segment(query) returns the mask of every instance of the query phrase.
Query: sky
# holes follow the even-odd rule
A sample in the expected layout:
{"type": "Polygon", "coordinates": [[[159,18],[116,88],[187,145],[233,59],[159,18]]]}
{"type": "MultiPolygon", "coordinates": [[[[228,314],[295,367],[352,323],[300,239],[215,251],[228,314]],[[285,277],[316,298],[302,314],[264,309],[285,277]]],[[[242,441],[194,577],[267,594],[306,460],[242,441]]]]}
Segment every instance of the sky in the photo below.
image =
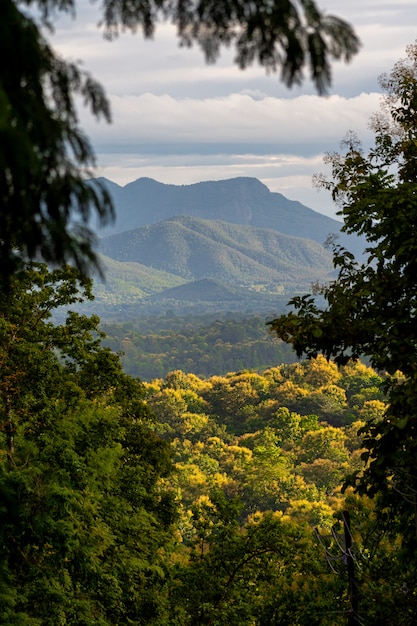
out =
{"type": "Polygon", "coordinates": [[[207,65],[199,48],[179,48],[174,29],[170,24],[159,24],[153,40],[144,40],[141,33],[125,33],[113,41],[107,41],[98,25],[100,18],[100,4],[79,0],[75,18],[60,14],[54,18],[54,33],[48,36],[54,47],[68,60],[79,61],[105,88],[112,107],[112,123],[98,122],[84,109],[80,109],[81,125],[89,137],[96,153],[97,167],[94,174],[124,185],[141,177],[149,177],[164,183],[179,185],[244,176],[256,177],[269,188],[327,215],[334,216],[336,211],[327,192],[315,189],[312,184],[312,175],[325,171],[322,158],[326,152],[336,150],[347,131],[355,131],[365,145],[371,142],[372,134],[368,127],[369,117],[378,110],[381,100],[378,76],[391,70],[396,61],[405,56],[405,47],[417,39],[417,4],[415,0],[348,0],[316,0],[320,10],[350,21],[362,43],[361,50],[351,63],[334,62],[332,86],[326,96],[318,96],[311,82],[306,79],[302,86],[289,89],[282,84],[276,74],[267,75],[262,68],[254,66],[242,71],[233,64],[233,52],[225,50],[216,64],[207,65]]]}

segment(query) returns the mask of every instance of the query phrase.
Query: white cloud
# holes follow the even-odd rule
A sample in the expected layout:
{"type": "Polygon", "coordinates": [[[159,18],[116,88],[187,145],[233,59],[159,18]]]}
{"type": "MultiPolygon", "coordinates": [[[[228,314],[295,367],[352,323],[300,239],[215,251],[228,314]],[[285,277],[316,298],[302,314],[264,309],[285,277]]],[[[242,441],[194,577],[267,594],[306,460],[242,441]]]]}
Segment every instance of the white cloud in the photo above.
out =
{"type": "Polygon", "coordinates": [[[100,173],[120,183],[125,183],[140,176],[150,176],[163,182],[186,183],[237,176],[256,176],[271,188],[326,212],[332,211],[330,202],[311,188],[311,175],[320,169],[323,151],[336,149],[346,130],[355,130],[366,143],[371,136],[367,126],[369,117],[379,106],[377,75],[391,70],[394,63],[405,54],[405,46],[415,40],[415,0],[353,0],[343,3],[338,0],[318,0],[318,5],[327,12],[344,18],[352,23],[363,44],[360,52],[350,64],[338,63],[333,64],[333,84],[329,98],[318,98],[310,81],[291,90],[286,89],[275,75],[266,76],[264,70],[255,66],[242,71],[233,66],[233,52],[225,51],[216,65],[207,66],[198,48],[178,49],[174,28],[168,24],[158,25],[154,41],[143,41],[141,34],[124,34],[112,42],[105,41],[97,27],[100,16],[100,5],[78,1],[76,20],[61,16],[56,23],[56,34],[51,38],[64,56],[71,59],[82,59],[84,67],[103,83],[111,99],[114,123],[110,126],[95,123],[85,110],[81,114],[81,120],[97,151],[100,173]]]}
{"type": "Polygon", "coordinates": [[[265,98],[256,100],[247,95],[237,94],[224,98],[202,100],[186,99],[179,100],[168,96],[113,97],[114,125],[109,127],[102,124],[88,129],[97,146],[99,167],[98,173],[123,185],[139,177],[147,176],[166,183],[187,184],[209,179],[216,180],[241,176],[251,176],[260,179],[273,191],[278,191],[292,199],[298,199],[312,208],[333,216],[336,210],[324,192],[319,194],[311,186],[312,175],[323,169],[323,151],[337,149],[339,142],[348,130],[355,130],[364,141],[372,135],[367,127],[369,115],[379,107],[380,94],[362,94],[354,98],[306,96],[290,99],[265,98]]]}
{"type": "MultiPolygon", "coordinates": [[[[161,24],[157,27],[154,40],[144,41],[140,32],[134,35],[128,32],[111,42],[104,40],[101,30],[96,27],[100,19],[100,3],[78,3],[76,20],[60,17],[56,24],[56,33],[52,40],[64,55],[74,59],[82,59],[85,65],[106,86],[110,93],[120,95],[151,93],[159,95],[165,93],[178,97],[202,98],[241,92],[245,89],[262,92],[275,97],[292,97],[305,93],[315,94],[312,84],[307,81],[301,88],[295,88],[289,92],[280,82],[276,75],[265,76],[264,70],[256,66],[241,71],[233,65],[233,51],[224,50],[216,65],[205,65],[202,53],[196,46],[191,49],[178,47],[174,27],[169,24],[161,24]]],[[[401,2],[365,0],[351,0],[343,4],[338,0],[319,0],[318,4],[326,12],[341,16],[352,23],[363,44],[361,51],[349,65],[339,62],[333,64],[334,81],[332,92],[351,96],[375,87],[377,76],[384,71],[389,71],[394,62],[404,54],[405,46],[415,40],[415,0],[401,2]]]]}
{"type": "Polygon", "coordinates": [[[204,180],[221,180],[243,176],[255,177],[267,185],[270,190],[282,193],[291,199],[298,200],[310,207],[333,217],[336,211],[328,194],[324,192],[318,193],[312,186],[312,175],[324,169],[322,155],[316,155],[307,158],[295,155],[267,154],[263,155],[245,154],[213,154],[209,155],[193,154],[158,155],[98,153],[100,166],[95,175],[103,176],[120,184],[124,185],[140,177],[149,177],[164,183],[178,185],[195,183],[204,180]]]}
{"type": "Polygon", "coordinates": [[[114,125],[96,124],[84,115],[83,123],[96,143],[117,146],[137,146],[140,151],[140,144],[158,143],[179,145],[214,144],[233,144],[233,150],[236,145],[265,144],[278,151],[281,145],[294,145],[297,152],[302,154],[305,147],[310,153],[312,146],[325,144],[332,150],[347,130],[354,130],[365,142],[371,135],[367,127],[369,116],[379,107],[380,97],[379,93],[363,94],[353,98],[345,98],[335,95],[324,98],[307,95],[292,99],[265,98],[256,99],[245,94],[233,94],[227,97],[201,100],[188,98],[178,99],[168,95],[158,96],[149,93],[141,96],[111,97],[114,125]]]}

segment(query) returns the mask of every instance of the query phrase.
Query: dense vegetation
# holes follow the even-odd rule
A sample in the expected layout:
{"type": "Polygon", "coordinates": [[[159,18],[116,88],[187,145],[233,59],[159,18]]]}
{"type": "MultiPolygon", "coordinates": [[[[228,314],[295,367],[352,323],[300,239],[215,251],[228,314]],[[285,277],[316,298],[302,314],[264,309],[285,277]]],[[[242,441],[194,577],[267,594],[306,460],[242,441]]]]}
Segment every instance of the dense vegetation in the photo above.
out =
{"type": "Polygon", "coordinates": [[[364,442],[368,464],[364,473],[352,480],[360,492],[380,496],[380,515],[391,512],[391,522],[399,524],[408,544],[409,557],[415,562],[417,558],[416,508],[417,486],[416,462],[417,444],[417,265],[417,171],[415,165],[417,154],[417,43],[407,47],[407,57],[396,64],[390,74],[382,76],[380,81],[385,94],[382,110],[372,118],[371,127],[374,132],[374,144],[367,152],[356,137],[349,133],[341,147],[341,152],[327,155],[332,175],[330,181],[323,177],[319,182],[331,190],[343,216],[345,231],[362,233],[368,240],[367,255],[359,264],[349,252],[338,245],[334,245],[334,264],[339,273],[336,280],[320,289],[321,303],[317,303],[314,294],[294,299],[292,312],[275,320],[272,324],[278,336],[292,344],[298,353],[313,356],[321,353],[341,364],[365,354],[375,368],[388,373],[384,387],[389,401],[385,420],[369,423],[364,442]]]}
{"type": "Polygon", "coordinates": [[[124,623],[175,626],[344,625],[352,607],[345,561],[353,558],[356,590],[360,595],[359,613],[370,626],[386,623],[387,614],[392,625],[411,623],[416,609],[413,564],[403,559],[400,528],[374,516],[375,502],[341,489],[346,473],[362,470],[360,426],[382,422],[387,408],[379,375],[363,364],[352,363],[340,368],[321,357],[307,362],[273,366],[260,373],[243,371],[205,378],[178,370],[144,384],[124,373],[118,356],[103,344],[97,318],[69,313],[64,324],[51,323],[51,310],[89,296],[90,284],[78,282],[76,273],[69,269],[50,271],[36,264],[15,275],[2,296],[1,343],[0,520],[0,622],[6,626],[107,626],[124,623]],[[347,553],[340,539],[342,511],[350,511],[353,546],[347,553]]]}
{"type": "Polygon", "coordinates": [[[168,314],[161,318],[142,318],[122,324],[102,324],[107,336],[104,343],[116,352],[120,352],[124,370],[129,374],[147,380],[167,375],[170,371],[178,369],[202,376],[209,376],[247,368],[261,370],[278,362],[291,363],[297,360],[294,352],[284,343],[277,340],[268,330],[265,323],[266,319],[259,316],[247,318],[231,314],[213,320],[211,316],[198,317],[190,315],[184,318],[168,314]]]}
{"type": "MultiPolygon", "coordinates": [[[[95,260],[87,223],[92,204],[102,218],[109,217],[112,208],[105,190],[86,186],[83,169],[94,161],[91,149],[80,130],[73,98],[80,93],[96,115],[110,116],[103,92],[89,76],[56,57],[33,19],[19,10],[20,2],[2,2],[2,112],[2,187],[0,256],[4,273],[0,288],[0,622],[6,626],[112,626],[119,624],[166,626],[313,626],[402,625],[416,622],[416,449],[416,240],[415,195],[417,47],[384,78],[386,115],[374,118],[375,146],[367,156],[353,137],[347,138],[345,154],[329,156],[334,182],[326,183],[340,201],[347,231],[365,234],[369,242],[368,257],[359,265],[345,249],[335,246],[336,281],[319,289],[329,306],[323,309],[308,295],[293,302],[298,311],[274,321],[273,328],[311,361],[271,367],[261,373],[242,371],[205,378],[178,370],[144,384],[124,372],[118,355],[103,345],[97,319],[69,311],[62,323],[51,323],[51,312],[58,307],[70,307],[91,294],[91,285],[85,280],[86,262],[95,260]],[[25,258],[38,256],[59,263],[70,257],[82,272],[66,267],[52,271],[40,264],[27,264],[25,258]],[[351,359],[366,353],[379,373],[351,359]],[[316,355],[334,356],[338,365],[316,355]]],[[[313,3],[286,3],[286,13],[260,1],[249,15],[240,2],[221,4],[203,14],[201,3],[188,12],[181,3],[155,3],[178,24],[182,43],[198,42],[213,61],[222,44],[236,43],[238,63],[245,66],[256,58],[268,68],[282,67],[286,83],[297,81],[307,61],[319,90],[329,81],[328,55],[349,57],[358,47],[350,28],[338,19],[322,17],[313,3]]],[[[103,3],[108,34],[140,25],[151,36],[156,15],[154,4],[109,2],[103,3]]],[[[37,1],[45,23],[52,8],[72,10],[74,2],[37,1]]]]}
{"type": "Polygon", "coordinates": [[[277,286],[292,288],[307,285],[313,280],[327,278],[331,269],[331,257],[322,244],[328,232],[322,234],[323,241],[318,243],[310,239],[286,235],[271,229],[263,229],[211,219],[199,219],[188,216],[179,216],[161,222],[103,238],[99,246],[103,254],[115,260],[140,263],[190,281],[205,278],[215,279],[234,286],[252,288],[256,285],[263,285],[264,289],[269,285],[269,291],[276,291],[277,286]]]}
{"type": "Polygon", "coordinates": [[[0,388],[1,427],[0,432],[0,623],[6,626],[30,626],[66,624],[103,626],[142,620],[146,615],[146,623],[161,623],[159,616],[164,607],[158,601],[166,567],[162,552],[172,539],[172,525],[176,516],[173,494],[160,483],[171,467],[169,448],[155,434],[149,412],[143,402],[143,388],[140,383],[124,374],[118,358],[107,348],[102,347],[97,318],[69,313],[64,324],[56,326],[50,322],[51,310],[60,305],[69,305],[90,294],[90,285],[78,283],[76,272],[68,268],[50,273],[45,266],[34,266],[15,274],[1,295],[0,338],[1,383],[0,388]]]}
{"type": "MultiPolygon", "coordinates": [[[[180,465],[182,500],[191,505],[190,496],[209,495],[210,488],[220,486],[229,494],[240,494],[243,507],[243,516],[255,511],[278,510],[286,512],[292,501],[305,499],[322,505],[330,495],[333,503],[347,470],[360,465],[358,428],[368,421],[381,419],[386,407],[380,387],[382,380],[374,371],[359,362],[340,369],[319,357],[313,361],[273,367],[260,374],[247,371],[202,379],[193,374],[186,374],[180,370],[172,372],[165,378],[144,383],[146,402],[158,418],[157,430],[163,438],[172,442],[180,465]]],[[[332,525],[332,510],[324,508],[329,516],[325,525],[332,525]]]]}
{"type": "Polygon", "coordinates": [[[155,430],[173,447],[176,472],[171,479],[180,505],[179,541],[170,596],[176,601],[168,623],[180,624],[255,625],[283,624],[289,626],[315,624],[332,626],[346,624],[410,624],[417,604],[413,589],[414,565],[404,562],[399,531],[374,514],[375,502],[341,489],[346,474],[363,470],[360,429],[370,423],[380,423],[384,418],[386,403],[381,387],[384,380],[370,368],[358,362],[340,368],[321,357],[307,362],[276,366],[261,373],[247,371],[205,378],[175,370],[165,377],[144,384],[146,401],[159,419],[155,430]],[[349,510],[352,522],[352,550],[344,549],[342,510],[349,510]],[[350,581],[350,596],[346,564],[350,557],[356,578],[350,581]],[[321,541],[311,531],[317,527],[321,541]]]}
{"type": "Polygon", "coordinates": [[[94,309],[102,318],[122,321],[150,315],[162,315],[169,308],[182,315],[234,311],[260,313],[273,311],[275,315],[281,312],[291,296],[305,292],[312,283],[327,281],[331,276],[331,253],[322,246],[330,233],[337,234],[358,256],[362,253],[364,244],[359,237],[340,234],[341,223],[318,213],[269,189],[255,178],[242,178],[180,186],[163,184],[144,177],[123,187],[102,179],[117,208],[117,223],[100,231],[101,260],[106,273],[106,281],[97,281],[94,287],[95,300],[94,309]]]}

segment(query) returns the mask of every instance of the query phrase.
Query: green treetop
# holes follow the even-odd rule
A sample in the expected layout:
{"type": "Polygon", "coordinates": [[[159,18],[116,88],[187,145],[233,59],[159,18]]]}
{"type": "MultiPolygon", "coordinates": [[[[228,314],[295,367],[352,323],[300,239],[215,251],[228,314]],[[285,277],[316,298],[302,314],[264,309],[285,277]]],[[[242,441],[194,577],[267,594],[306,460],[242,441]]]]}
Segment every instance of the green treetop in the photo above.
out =
{"type": "Polygon", "coordinates": [[[164,585],[167,564],[163,557],[172,540],[171,526],[176,515],[171,492],[163,486],[172,466],[167,444],[154,434],[150,414],[142,400],[144,393],[140,383],[124,374],[117,355],[102,346],[96,319],[69,313],[66,324],[56,325],[51,322],[51,310],[61,305],[69,306],[82,296],[75,269],[65,268],[49,272],[44,265],[34,265],[12,276],[6,291],[1,293],[0,342],[0,623],[5,626],[49,626],[64,625],[107,626],[124,623],[163,624],[165,612],[164,585]]]}
{"type": "Polygon", "coordinates": [[[339,204],[345,232],[363,234],[368,242],[365,260],[358,263],[348,251],[334,245],[334,264],[339,273],[337,279],[319,290],[327,305],[320,306],[314,295],[294,298],[291,312],[271,322],[271,326],[282,339],[292,343],[298,354],[305,353],[310,357],[321,353],[343,364],[362,355],[368,356],[372,366],[386,375],[385,387],[389,403],[383,420],[369,423],[365,440],[367,466],[358,483],[360,489],[370,494],[381,493],[386,506],[393,506],[391,519],[402,512],[405,532],[415,543],[417,484],[415,461],[417,449],[417,212],[417,44],[407,47],[407,58],[398,62],[390,74],[380,79],[386,94],[382,110],[371,121],[376,143],[367,153],[351,133],[342,144],[343,152],[328,155],[327,160],[332,168],[332,180],[321,180],[339,204]]]}

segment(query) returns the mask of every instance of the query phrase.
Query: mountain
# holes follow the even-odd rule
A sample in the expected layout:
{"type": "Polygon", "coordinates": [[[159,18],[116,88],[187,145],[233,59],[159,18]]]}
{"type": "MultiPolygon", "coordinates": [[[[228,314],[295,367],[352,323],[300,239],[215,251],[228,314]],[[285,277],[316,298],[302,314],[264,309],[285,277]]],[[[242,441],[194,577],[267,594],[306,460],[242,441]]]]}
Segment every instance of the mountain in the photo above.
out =
{"type": "Polygon", "coordinates": [[[270,191],[265,185],[255,178],[241,177],[227,180],[202,182],[194,184],[181,186],[164,184],[149,178],[141,178],[122,187],[104,178],[97,179],[107,188],[115,204],[117,216],[114,224],[100,231],[103,236],[126,231],[165,220],[178,215],[185,215],[202,219],[219,220],[261,228],[273,229],[285,234],[311,239],[323,243],[328,233],[338,233],[342,224],[338,221],[314,211],[299,202],[290,200],[280,193],[270,191]]]}
{"type": "Polygon", "coordinates": [[[100,264],[105,276],[105,280],[96,279],[94,287],[95,298],[100,302],[105,302],[108,304],[125,304],[131,302],[135,302],[139,299],[144,298],[158,292],[183,284],[185,279],[170,273],[158,270],[136,262],[120,262],[104,255],[100,256],[100,264]]]}
{"type": "Polygon", "coordinates": [[[158,270],[168,272],[189,281],[210,278],[235,286],[245,286],[252,289],[257,285],[275,285],[271,290],[306,288],[313,281],[327,279],[331,270],[330,253],[313,241],[285,235],[270,229],[262,229],[215,220],[211,221],[185,216],[178,216],[159,223],[103,238],[100,247],[102,253],[120,262],[136,262],[158,270]]]}
{"type": "MultiPolygon", "coordinates": [[[[72,309],[87,315],[98,314],[104,324],[114,322],[119,323],[136,321],[151,317],[154,322],[154,330],[161,325],[161,319],[168,315],[178,318],[187,318],[187,325],[194,317],[204,317],[210,320],[217,319],[225,315],[240,315],[249,316],[262,314],[271,319],[277,315],[287,311],[287,305],[290,295],[263,291],[252,291],[243,287],[235,287],[210,279],[201,279],[156,292],[148,296],[134,296],[134,292],[129,287],[126,291],[123,287],[114,291],[94,290],[96,299],[92,302],[85,302],[79,305],[73,305],[72,309]]],[[[64,310],[57,318],[59,322],[64,322],[64,310]]]]}
{"type": "MultiPolygon", "coordinates": [[[[282,306],[294,295],[310,291],[311,283],[328,281],[332,279],[331,253],[322,246],[329,234],[339,235],[342,224],[278,193],[272,192],[257,179],[241,177],[222,181],[210,181],[189,185],[167,185],[148,178],[141,178],[122,187],[106,179],[91,179],[92,186],[97,181],[104,185],[113,199],[117,216],[116,223],[101,230],[100,248],[106,272],[106,282],[97,281],[94,289],[96,300],[90,307],[105,319],[130,318],[145,315],[162,315],[166,312],[215,311],[272,311],[282,306]]],[[[365,248],[361,239],[342,234],[338,242],[356,254],[365,248]]]]}

